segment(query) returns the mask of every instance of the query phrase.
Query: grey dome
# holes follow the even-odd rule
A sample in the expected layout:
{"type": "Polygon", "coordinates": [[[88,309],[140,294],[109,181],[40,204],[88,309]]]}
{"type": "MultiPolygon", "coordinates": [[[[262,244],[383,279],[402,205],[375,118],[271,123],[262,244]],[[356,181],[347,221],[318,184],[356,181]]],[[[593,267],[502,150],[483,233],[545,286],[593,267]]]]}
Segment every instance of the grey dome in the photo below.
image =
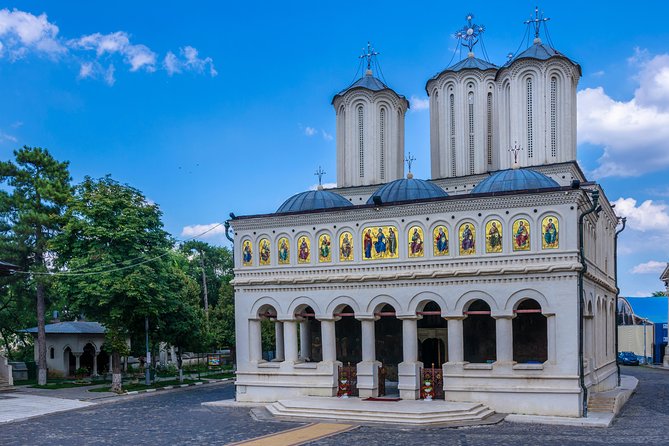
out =
{"type": "Polygon", "coordinates": [[[556,181],[541,173],[530,169],[511,169],[496,172],[481,182],[473,189],[471,193],[485,193],[504,192],[520,190],[528,190],[559,187],[559,185],[556,181]]]}
{"type": "Polygon", "coordinates": [[[411,178],[399,179],[386,184],[381,187],[371,195],[366,204],[374,204],[374,197],[379,197],[382,203],[390,203],[395,202],[421,200],[435,198],[447,197],[448,195],[444,190],[434,184],[424,180],[411,178]]]}
{"type": "Polygon", "coordinates": [[[346,207],[352,207],[353,205],[341,195],[325,190],[315,190],[302,192],[292,196],[288,199],[278,208],[277,213],[285,213],[335,208],[346,207]]]}
{"type": "Polygon", "coordinates": [[[396,93],[396,92],[386,85],[380,80],[371,74],[366,74],[343,90],[336,94],[333,98],[332,103],[337,97],[345,95],[348,92],[355,89],[364,89],[369,90],[375,92],[387,90],[393,93],[402,99],[406,101],[405,97],[396,93]]]}

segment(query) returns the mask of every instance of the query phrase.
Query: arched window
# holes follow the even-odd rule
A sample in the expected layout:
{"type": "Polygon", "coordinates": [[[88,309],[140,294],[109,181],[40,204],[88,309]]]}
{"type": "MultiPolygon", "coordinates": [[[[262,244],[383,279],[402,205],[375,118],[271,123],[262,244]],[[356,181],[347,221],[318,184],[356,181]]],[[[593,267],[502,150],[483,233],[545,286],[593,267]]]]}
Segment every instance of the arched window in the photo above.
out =
{"type": "Polygon", "coordinates": [[[361,178],[364,177],[364,111],[362,105],[357,107],[358,117],[358,130],[359,168],[359,175],[361,178]]]}
{"type": "Polygon", "coordinates": [[[492,98],[492,94],[490,91],[487,95],[486,112],[486,143],[487,163],[490,167],[493,162],[493,120],[492,116],[493,110],[492,98]]]}
{"type": "Polygon", "coordinates": [[[474,93],[470,91],[468,94],[468,138],[469,160],[469,174],[475,174],[475,129],[474,106],[474,93]]]}
{"type": "Polygon", "coordinates": [[[49,352],[50,359],[54,359],[55,357],[55,351],[54,347],[51,347],[50,350],[50,354],[49,352]]]}
{"type": "Polygon", "coordinates": [[[467,317],[463,321],[463,339],[464,361],[472,363],[493,363],[496,359],[496,326],[495,321],[490,314],[490,307],[484,300],[477,300],[472,302],[464,313],[467,317]]]}
{"type": "Polygon", "coordinates": [[[344,364],[355,364],[362,361],[362,345],[361,322],[354,317],[354,311],[349,305],[344,305],[335,310],[334,315],[335,319],[336,351],[336,359],[344,364]]]}
{"type": "Polygon", "coordinates": [[[533,83],[532,78],[527,78],[526,82],[527,118],[527,150],[528,158],[533,158],[533,83]]]}
{"type": "Polygon", "coordinates": [[[312,307],[308,306],[300,306],[295,313],[295,319],[299,321],[298,328],[299,350],[299,359],[306,362],[320,362],[322,359],[321,322],[315,318],[315,313],[312,307]]]}
{"type": "MultiPolygon", "coordinates": [[[[270,361],[275,360],[283,360],[283,324],[276,321],[277,313],[276,309],[270,305],[263,305],[258,311],[259,326],[255,329],[261,329],[255,334],[260,336],[254,341],[261,344],[258,346],[251,345],[251,360],[265,360],[270,361]],[[260,351],[252,351],[259,346],[260,351]],[[277,345],[278,340],[282,345],[277,345]],[[259,354],[260,357],[253,357],[259,354]]],[[[258,321],[253,322],[258,323],[258,321]]]]}
{"type": "Polygon", "coordinates": [[[416,313],[422,317],[417,321],[418,338],[419,342],[418,349],[418,355],[419,361],[423,362],[425,368],[432,367],[441,368],[444,363],[448,361],[447,343],[448,333],[447,321],[441,317],[441,308],[436,302],[430,301],[425,304],[422,310],[416,313]]]}
{"type": "Polygon", "coordinates": [[[557,126],[558,122],[557,111],[557,96],[558,82],[557,77],[553,76],[550,81],[550,140],[551,156],[556,158],[557,154],[557,126]]]}
{"type": "Polygon", "coordinates": [[[513,360],[519,363],[544,363],[547,359],[547,319],[542,313],[541,307],[539,303],[532,299],[528,299],[521,302],[514,312],[516,316],[513,320],[513,360]]]}
{"type": "Polygon", "coordinates": [[[450,94],[449,103],[450,139],[451,165],[451,175],[456,177],[456,139],[455,116],[455,103],[454,94],[450,94]]]}
{"type": "Polygon", "coordinates": [[[386,113],[386,109],[381,107],[380,112],[380,119],[379,126],[380,132],[379,136],[380,148],[380,167],[380,177],[382,180],[385,179],[385,145],[386,113]]]}

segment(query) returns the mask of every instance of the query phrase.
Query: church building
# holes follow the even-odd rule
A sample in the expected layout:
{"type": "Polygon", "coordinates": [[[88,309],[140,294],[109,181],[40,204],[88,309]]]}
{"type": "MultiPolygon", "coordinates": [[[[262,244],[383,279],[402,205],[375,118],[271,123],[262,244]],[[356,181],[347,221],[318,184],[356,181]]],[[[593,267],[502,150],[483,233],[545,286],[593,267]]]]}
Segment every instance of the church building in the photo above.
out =
{"type": "Polygon", "coordinates": [[[379,78],[371,46],[364,56],[367,68],[362,77],[331,99],[336,118],[336,188],[311,190],[289,197],[274,213],[233,217],[229,222],[234,232],[236,334],[237,350],[236,401],[273,402],[280,399],[312,396],[364,398],[395,395],[404,400],[427,398],[483,403],[496,412],[583,417],[589,394],[614,388],[618,380],[614,346],[616,297],[615,250],[617,218],[600,185],[587,179],[576,161],[576,93],[582,67],[553,47],[543,30],[546,20],[539,16],[527,22],[530,38],[527,47],[499,66],[473,54],[484,30],[469,15],[463,29],[455,34],[467,55],[428,80],[425,87],[429,97],[431,180],[417,179],[411,172],[412,157],[404,154],[404,120],[411,103],[379,78]],[[267,333],[273,333],[274,343],[268,355],[267,333]]]}

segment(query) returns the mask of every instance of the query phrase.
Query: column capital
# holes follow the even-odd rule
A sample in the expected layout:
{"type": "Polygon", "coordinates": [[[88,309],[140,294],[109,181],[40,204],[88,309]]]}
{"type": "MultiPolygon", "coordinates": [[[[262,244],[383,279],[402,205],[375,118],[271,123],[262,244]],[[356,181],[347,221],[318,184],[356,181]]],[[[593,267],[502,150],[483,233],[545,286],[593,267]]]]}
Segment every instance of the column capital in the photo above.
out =
{"type": "Polygon", "coordinates": [[[295,323],[302,322],[294,317],[296,316],[290,315],[277,315],[276,320],[276,321],[281,322],[293,322],[295,323]]]}
{"type": "Polygon", "coordinates": [[[458,314],[452,314],[454,315],[449,314],[449,315],[442,316],[442,318],[448,321],[452,320],[456,321],[459,320],[463,320],[467,317],[466,315],[458,314]]]}
{"type": "Polygon", "coordinates": [[[500,319],[512,319],[516,317],[516,314],[514,313],[508,313],[504,312],[506,313],[499,313],[491,314],[491,316],[492,318],[497,320],[500,319]]]}
{"type": "Polygon", "coordinates": [[[415,320],[417,321],[421,319],[422,317],[418,315],[414,314],[413,315],[409,314],[411,315],[396,315],[396,318],[399,320],[415,320]]]}
{"type": "Polygon", "coordinates": [[[372,321],[372,322],[380,319],[380,316],[378,316],[371,314],[363,314],[359,315],[356,315],[355,318],[356,319],[362,322],[363,321],[372,321]]]}

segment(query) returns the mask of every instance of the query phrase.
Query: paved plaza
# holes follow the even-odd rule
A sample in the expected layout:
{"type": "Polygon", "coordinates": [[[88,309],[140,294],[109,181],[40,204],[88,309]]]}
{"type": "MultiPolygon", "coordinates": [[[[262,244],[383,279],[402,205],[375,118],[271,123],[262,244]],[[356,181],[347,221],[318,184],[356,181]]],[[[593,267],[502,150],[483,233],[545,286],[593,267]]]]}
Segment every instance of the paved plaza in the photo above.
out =
{"type": "MultiPolygon", "coordinates": [[[[253,438],[301,426],[303,423],[256,421],[249,415],[249,408],[210,408],[202,406],[202,402],[232,398],[234,387],[228,383],[129,397],[120,397],[114,402],[99,404],[68,412],[51,414],[28,420],[0,425],[0,445],[49,445],[68,444],[72,445],[139,444],[224,444],[253,438]]],[[[618,419],[609,429],[520,424],[504,422],[496,425],[465,428],[413,428],[361,426],[350,431],[309,443],[313,445],[346,445],[350,444],[381,445],[491,445],[548,444],[572,445],[637,444],[669,444],[669,371],[636,367],[625,367],[622,373],[635,376],[640,380],[637,392],[623,409],[618,419]]],[[[0,405],[7,404],[8,399],[2,399],[0,405]]]]}

